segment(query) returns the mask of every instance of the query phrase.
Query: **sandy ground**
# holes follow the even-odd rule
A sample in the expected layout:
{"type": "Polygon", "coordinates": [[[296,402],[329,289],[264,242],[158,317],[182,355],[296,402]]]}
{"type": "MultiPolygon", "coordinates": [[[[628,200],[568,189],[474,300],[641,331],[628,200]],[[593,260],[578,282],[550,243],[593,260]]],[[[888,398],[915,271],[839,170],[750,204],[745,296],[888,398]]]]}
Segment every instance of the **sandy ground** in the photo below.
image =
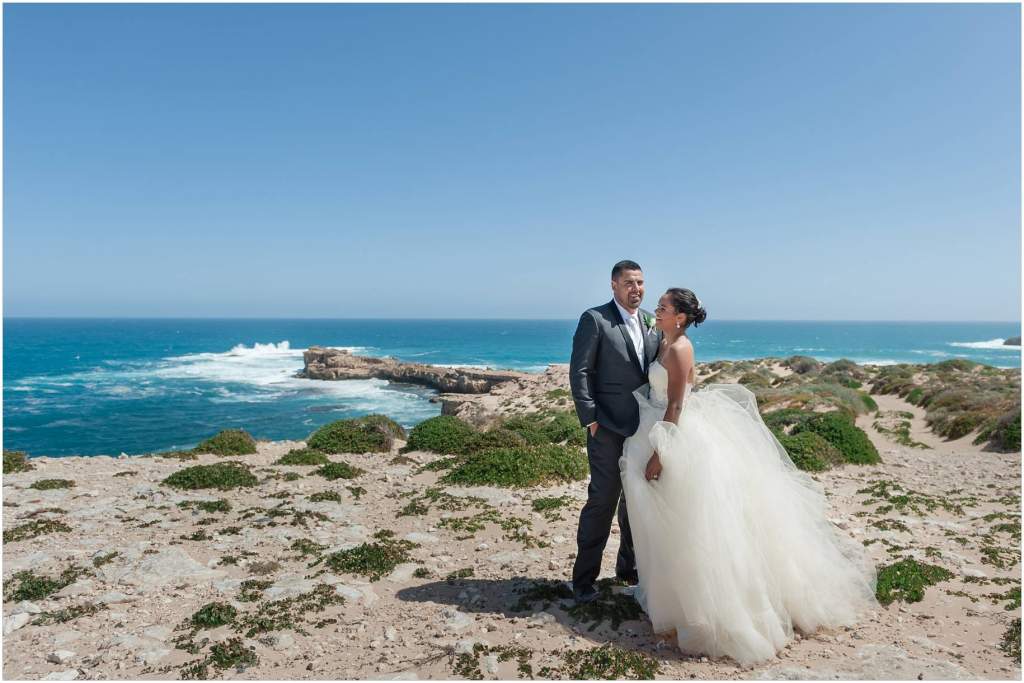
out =
{"type": "MultiPolygon", "coordinates": [[[[415,470],[439,456],[415,452],[404,465],[391,454],[334,456],[368,472],[351,482],[306,475],[314,468],[270,464],[300,442],[260,443],[258,455],[242,456],[262,480],[257,488],[226,491],[177,492],[159,482],[185,466],[223,461],[209,454],[191,463],[162,458],[82,457],[33,459],[35,471],[3,476],[3,529],[34,519],[64,519],[73,530],[3,545],[3,578],[25,569],[52,576],[70,564],[93,568],[93,558],[119,553],[57,594],[30,604],[4,601],[3,675],[6,679],[120,679],[179,678],[183,666],[201,657],[174,647],[175,629],[206,603],[224,600],[243,612],[256,609],[257,603],[239,601],[242,579],[259,578],[272,582],[261,597],[266,601],[305,594],[326,582],[346,601],[306,617],[305,633],[285,629],[244,639],[259,657],[259,665],[211,671],[213,677],[248,679],[454,678],[455,652],[467,652],[474,642],[530,648],[534,672],[558,662],[564,652],[608,644],[655,657],[665,679],[1020,679],[1020,666],[998,649],[1009,621],[1021,614],[997,596],[1020,585],[1020,543],[1005,533],[985,536],[1003,518],[983,518],[995,512],[1020,521],[1020,455],[983,452],[966,438],[944,443],[925,429],[922,411],[896,398],[876,397],[880,410],[910,412],[911,437],[930,448],[902,446],[873,428],[874,415],[860,419],[886,463],[869,467],[846,466],[816,476],[830,496],[832,519],[844,533],[864,542],[880,567],[906,554],[950,570],[955,578],[929,587],[922,602],[893,604],[865,615],[858,627],[796,639],[771,662],[745,670],[728,661],[683,656],[654,635],[645,620],[627,621],[614,630],[608,621],[592,630],[555,604],[543,612],[515,612],[516,591],[531,580],[568,579],[575,553],[576,518],[585,498],[586,481],[547,489],[444,489],[453,496],[475,496],[486,501],[465,511],[446,511],[432,505],[426,515],[401,516],[398,512],[437,481],[441,473],[415,470]],[[412,559],[376,582],[350,574],[316,573],[290,544],[306,538],[333,552],[368,541],[381,529],[413,542],[412,559]],[[862,489],[885,480],[963,508],[877,513],[880,503],[862,489]],[[511,539],[491,521],[469,538],[443,527],[443,518],[473,515],[486,507],[520,519],[527,541],[511,539]],[[38,614],[87,603],[101,605],[100,611],[65,623],[37,625],[38,614]],[[210,514],[178,507],[179,501],[219,499],[231,501],[231,512],[210,514]],[[548,519],[532,510],[533,499],[567,495],[569,504],[548,519]],[[27,486],[46,477],[75,480],[74,488],[40,491],[27,486]],[[342,502],[310,502],[306,496],[319,491],[337,491],[342,502]],[[999,548],[1000,569],[982,554],[985,546],[999,548]],[[265,513],[280,504],[293,514],[274,518],[265,513]],[[447,581],[449,573],[472,569],[472,576],[447,581]],[[204,528],[210,540],[186,539],[204,528]],[[421,565],[431,574],[423,579],[412,574],[421,565]],[[290,482],[282,477],[288,471],[304,475],[290,482]],[[302,516],[302,511],[322,513],[323,519],[302,516]],[[357,497],[348,487],[366,489],[357,497]],[[1017,583],[990,583],[1001,577],[1017,583]]],[[[553,368],[533,385],[509,385],[486,399],[491,409],[506,413],[530,409],[542,402],[564,405],[564,368],[553,368]]],[[[481,659],[484,678],[517,678],[516,662],[481,659]]],[[[604,575],[612,575],[618,532],[615,528],[605,556],[604,575]]],[[[223,626],[194,636],[222,642],[236,633],[223,626]]]]}

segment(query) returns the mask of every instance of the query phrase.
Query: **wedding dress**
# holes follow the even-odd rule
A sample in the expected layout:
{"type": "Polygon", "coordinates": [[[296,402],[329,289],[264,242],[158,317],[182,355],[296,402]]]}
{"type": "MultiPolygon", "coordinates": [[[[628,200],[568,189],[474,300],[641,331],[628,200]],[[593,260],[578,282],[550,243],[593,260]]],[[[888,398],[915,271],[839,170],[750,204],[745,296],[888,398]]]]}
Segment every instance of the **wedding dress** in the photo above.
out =
{"type": "Polygon", "coordinates": [[[836,532],[826,516],[826,500],[818,484],[794,466],[787,453],[760,418],[754,394],[740,385],[711,384],[694,391],[688,383],[678,426],[663,420],[667,399],[668,371],[657,361],[650,366],[649,385],[634,392],[640,404],[640,427],[626,442],[619,462],[640,579],[633,595],[650,618],[656,634],[675,630],[679,647],[684,653],[730,657],[743,666],[769,659],[792,638],[794,627],[805,633],[854,623],[860,611],[875,606],[875,572],[861,545],[836,532]],[[663,467],[658,480],[647,481],[643,473],[655,448],[663,467]]]}

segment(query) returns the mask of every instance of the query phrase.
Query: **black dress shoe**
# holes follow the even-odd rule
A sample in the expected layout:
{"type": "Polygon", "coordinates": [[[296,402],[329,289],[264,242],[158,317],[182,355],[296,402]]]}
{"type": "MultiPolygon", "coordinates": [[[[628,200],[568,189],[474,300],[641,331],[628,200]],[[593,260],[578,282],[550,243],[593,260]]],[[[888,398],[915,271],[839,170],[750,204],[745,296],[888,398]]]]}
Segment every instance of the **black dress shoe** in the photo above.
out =
{"type": "Polygon", "coordinates": [[[625,572],[621,573],[617,572],[616,574],[616,578],[626,583],[627,585],[632,586],[639,584],[639,577],[637,572],[625,572]]]}
{"type": "Polygon", "coordinates": [[[590,603],[596,600],[598,596],[598,592],[595,587],[593,585],[578,589],[574,588],[573,593],[575,601],[579,604],[583,604],[590,603]]]}

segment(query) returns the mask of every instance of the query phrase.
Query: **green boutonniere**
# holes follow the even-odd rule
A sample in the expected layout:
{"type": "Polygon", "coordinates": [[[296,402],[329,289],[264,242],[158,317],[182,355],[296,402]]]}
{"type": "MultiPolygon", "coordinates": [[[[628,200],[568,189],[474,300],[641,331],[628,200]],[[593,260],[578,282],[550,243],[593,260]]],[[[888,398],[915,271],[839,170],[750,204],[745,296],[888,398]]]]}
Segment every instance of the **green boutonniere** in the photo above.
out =
{"type": "Polygon", "coordinates": [[[654,317],[648,314],[644,314],[643,318],[646,325],[649,330],[653,328],[655,321],[654,317]]]}

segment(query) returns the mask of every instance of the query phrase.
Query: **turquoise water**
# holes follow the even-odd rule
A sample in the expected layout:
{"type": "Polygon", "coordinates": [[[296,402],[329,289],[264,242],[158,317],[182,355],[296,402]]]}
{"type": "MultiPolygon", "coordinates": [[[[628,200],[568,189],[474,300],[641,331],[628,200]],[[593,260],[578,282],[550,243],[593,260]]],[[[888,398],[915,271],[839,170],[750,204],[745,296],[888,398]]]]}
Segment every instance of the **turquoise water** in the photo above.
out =
{"type": "MultiPolygon", "coordinates": [[[[551,363],[567,363],[575,321],[468,320],[338,320],[4,319],[4,448],[25,450],[34,455],[136,454],[192,446],[223,428],[245,428],[260,439],[303,438],[318,426],[335,419],[374,412],[385,413],[408,426],[440,412],[439,404],[430,402],[434,392],[418,387],[391,385],[379,380],[332,382],[295,379],[292,375],[302,368],[302,350],[312,345],[346,347],[357,353],[435,364],[456,364],[539,371],[551,363]]],[[[842,357],[869,363],[934,362],[958,356],[1000,367],[1021,367],[1020,347],[1002,347],[1001,340],[1020,334],[1020,323],[884,323],[712,321],[691,332],[700,361],[802,354],[830,361],[842,357]]]]}

